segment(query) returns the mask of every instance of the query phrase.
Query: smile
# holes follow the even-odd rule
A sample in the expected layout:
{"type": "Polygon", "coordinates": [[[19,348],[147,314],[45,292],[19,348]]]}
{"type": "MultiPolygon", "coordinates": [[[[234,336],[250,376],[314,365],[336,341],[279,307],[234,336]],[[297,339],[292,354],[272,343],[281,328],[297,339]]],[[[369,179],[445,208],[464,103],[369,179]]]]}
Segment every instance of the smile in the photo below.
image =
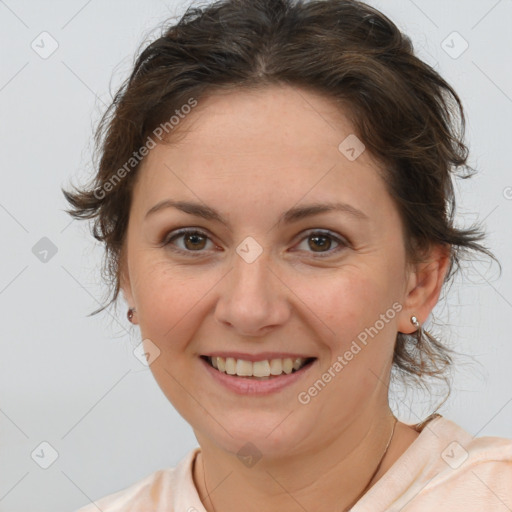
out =
{"type": "Polygon", "coordinates": [[[202,356],[212,367],[225,374],[234,376],[258,379],[259,380],[267,380],[285,374],[287,375],[298,371],[311,362],[316,358],[284,358],[266,359],[258,361],[251,361],[229,357],[226,358],[218,356],[202,356]]]}
{"type": "Polygon", "coordinates": [[[269,395],[292,385],[297,381],[304,378],[317,361],[317,357],[276,358],[251,361],[231,357],[211,356],[202,355],[199,359],[214,382],[239,395],[269,395]]]}

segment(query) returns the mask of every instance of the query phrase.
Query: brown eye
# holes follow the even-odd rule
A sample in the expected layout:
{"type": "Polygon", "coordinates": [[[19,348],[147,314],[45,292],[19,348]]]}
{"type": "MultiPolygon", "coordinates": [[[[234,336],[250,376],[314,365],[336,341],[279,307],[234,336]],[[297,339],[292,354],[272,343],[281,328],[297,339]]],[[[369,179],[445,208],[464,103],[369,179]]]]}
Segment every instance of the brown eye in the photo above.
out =
{"type": "Polygon", "coordinates": [[[301,244],[307,241],[307,247],[303,249],[307,252],[317,253],[321,257],[332,255],[340,251],[349,246],[348,242],[341,238],[329,232],[322,232],[316,231],[314,232],[310,232],[306,237],[302,239],[301,244]],[[333,248],[333,242],[337,245],[333,248]]]}
{"type": "Polygon", "coordinates": [[[162,245],[166,246],[175,251],[185,253],[203,253],[209,238],[206,234],[200,231],[196,230],[185,229],[180,231],[165,239],[162,245]],[[181,239],[183,244],[179,245],[174,242],[181,239]]]}
{"type": "Polygon", "coordinates": [[[321,235],[313,235],[307,238],[310,241],[309,246],[313,251],[318,252],[323,252],[324,249],[330,249],[332,242],[329,236],[321,235]]]}
{"type": "Polygon", "coordinates": [[[201,234],[196,233],[184,234],[184,243],[187,248],[191,250],[200,249],[204,248],[205,244],[205,238],[201,234]]]}

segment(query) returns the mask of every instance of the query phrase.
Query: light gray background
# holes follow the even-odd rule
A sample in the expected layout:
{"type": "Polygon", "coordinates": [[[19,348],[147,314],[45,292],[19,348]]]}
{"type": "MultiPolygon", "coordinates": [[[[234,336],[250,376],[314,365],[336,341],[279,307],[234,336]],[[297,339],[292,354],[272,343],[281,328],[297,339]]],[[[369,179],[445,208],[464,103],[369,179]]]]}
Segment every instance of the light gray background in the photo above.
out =
{"type": "MultiPolygon", "coordinates": [[[[0,0],[0,124],[1,146],[0,227],[2,235],[2,264],[0,268],[0,307],[2,323],[0,369],[0,512],[72,511],[92,500],[119,490],[162,467],[173,466],[197,443],[191,429],[169,404],[150,373],[131,353],[139,340],[137,330],[131,329],[122,306],[117,317],[107,314],[86,318],[105,296],[99,272],[102,250],[89,234],[86,223],[71,220],[63,211],[66,205],[59,187],[82,180],[91,172],[92,130],[111,95],[129,71],[135,51],[146,37],[154,37],[152,29],[169,16],[183,13],[185,3],[160,0],[66,1],[0,0]],[[44,60],[31,47],[32,41],[42,46],[40,33],[46,30],[59,44],[57,51],[44,60]],[[31,250],[42,237],[48,237],[59,251],[44,263],[31,250]],[[49,469],[42,469],[31,457],[42,460],[51,452],[43,443],[47,441],[59,455],[49,469]]],[[[484,219],[489,234],[488,243],[503,264],[503,276],[498,280],[496,267],[483,263],[468,266],[467,276],[454,284],[446,301],[436,306],[436,317],[448,324],[443,336],[456,349],[473,357],[456,365],[453,396],[441,412],[473,434],[512,437],[512,349],[509,326],[512,309],[511,223],[512,209],[512,179],[509,154],[512,140],[511,1],[384,0],[372,2],[411,36],[419,55],[441,72],[458,91],[467,110],[471,163],[481,169],[478,177],[458,185],[461,224],[484,219]],[[456,59],[446,53],[441,44],[455,30],[470,44],[467,50],[456,59]]],[[[418,422],[428,410],[410,395],[396,401],[397,412],[403,421],[418,422]]],[[[446,43],[457,53],[462,42],[450,36],[446,43]]]]}

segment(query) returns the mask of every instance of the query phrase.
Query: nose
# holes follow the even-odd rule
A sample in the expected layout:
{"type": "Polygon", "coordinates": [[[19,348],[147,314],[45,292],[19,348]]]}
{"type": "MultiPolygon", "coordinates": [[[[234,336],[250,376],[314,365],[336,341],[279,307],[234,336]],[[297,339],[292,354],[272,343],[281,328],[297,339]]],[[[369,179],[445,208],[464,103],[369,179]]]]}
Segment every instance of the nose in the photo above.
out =
{"type": "Polygon", "coordinates": [[[288,289],[272,267],[264,252],[254,261],[249,263],[237,254],[234,258],[234,267],[221,282],[221,288],[215,310],[215,316],[216,320],[236,330],[237,334],[249,336],[262,336],[273,328],[277,328],[286,322],[290,314],[290,305],[287,299],[288,289]]]}

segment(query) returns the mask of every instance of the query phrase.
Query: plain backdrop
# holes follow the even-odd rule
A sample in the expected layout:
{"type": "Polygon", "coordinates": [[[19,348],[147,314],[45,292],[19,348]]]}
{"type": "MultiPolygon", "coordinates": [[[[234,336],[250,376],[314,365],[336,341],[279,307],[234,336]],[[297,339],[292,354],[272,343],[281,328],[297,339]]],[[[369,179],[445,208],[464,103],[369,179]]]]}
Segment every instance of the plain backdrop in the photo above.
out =
{"type": "MultiPolygon", "coordinates": [[[[189,3],[166,0],[66,0],[0,0],[0,174],[0,226],[2,238],[0,281],[1,354],[0,359],[0,512],[65,512],[121,489],[160,468],[173,466],[197,443],[191,429],[167,401],[150,372],[133,354],[139,332],[126,321],[124,302],[117,315],[112,311],[87,318],[106,296],[100,273],[102,249],[93,239],[85,222],[74,221],[63,211],[66,206],[60,187],[85,181],[92,171],[91,154],[93,129],[120,82],[128,75],[138,46],[158,34],[153,29],[168,17],[180,15],[189,3]]],[[[509,155],[512,142],[512,68],[510,64],[512,7],[511,0],[385,0],[372,2],[411,36],[418,55],[441,72],[460,94],[467,113],[471,164],[481,171],[474,179],[457,183],[460,225],[482,221],[488,233],[487,243],[503,264],[502,276],[486,259],[466,266],[466,275],[458,279],[436,307],[434,317],[446,326],[441,335],[451,347],[468,355],[454,366],[453,394],[440,412],[474,435],[512,437],[512,348],[509,323],[512,312],[512,269],[511,260],[512,178],[509,155]]],[[[430,408],[413,394],[398,394],[393,406],[404,422],[420,422],[430,408]]]]}

